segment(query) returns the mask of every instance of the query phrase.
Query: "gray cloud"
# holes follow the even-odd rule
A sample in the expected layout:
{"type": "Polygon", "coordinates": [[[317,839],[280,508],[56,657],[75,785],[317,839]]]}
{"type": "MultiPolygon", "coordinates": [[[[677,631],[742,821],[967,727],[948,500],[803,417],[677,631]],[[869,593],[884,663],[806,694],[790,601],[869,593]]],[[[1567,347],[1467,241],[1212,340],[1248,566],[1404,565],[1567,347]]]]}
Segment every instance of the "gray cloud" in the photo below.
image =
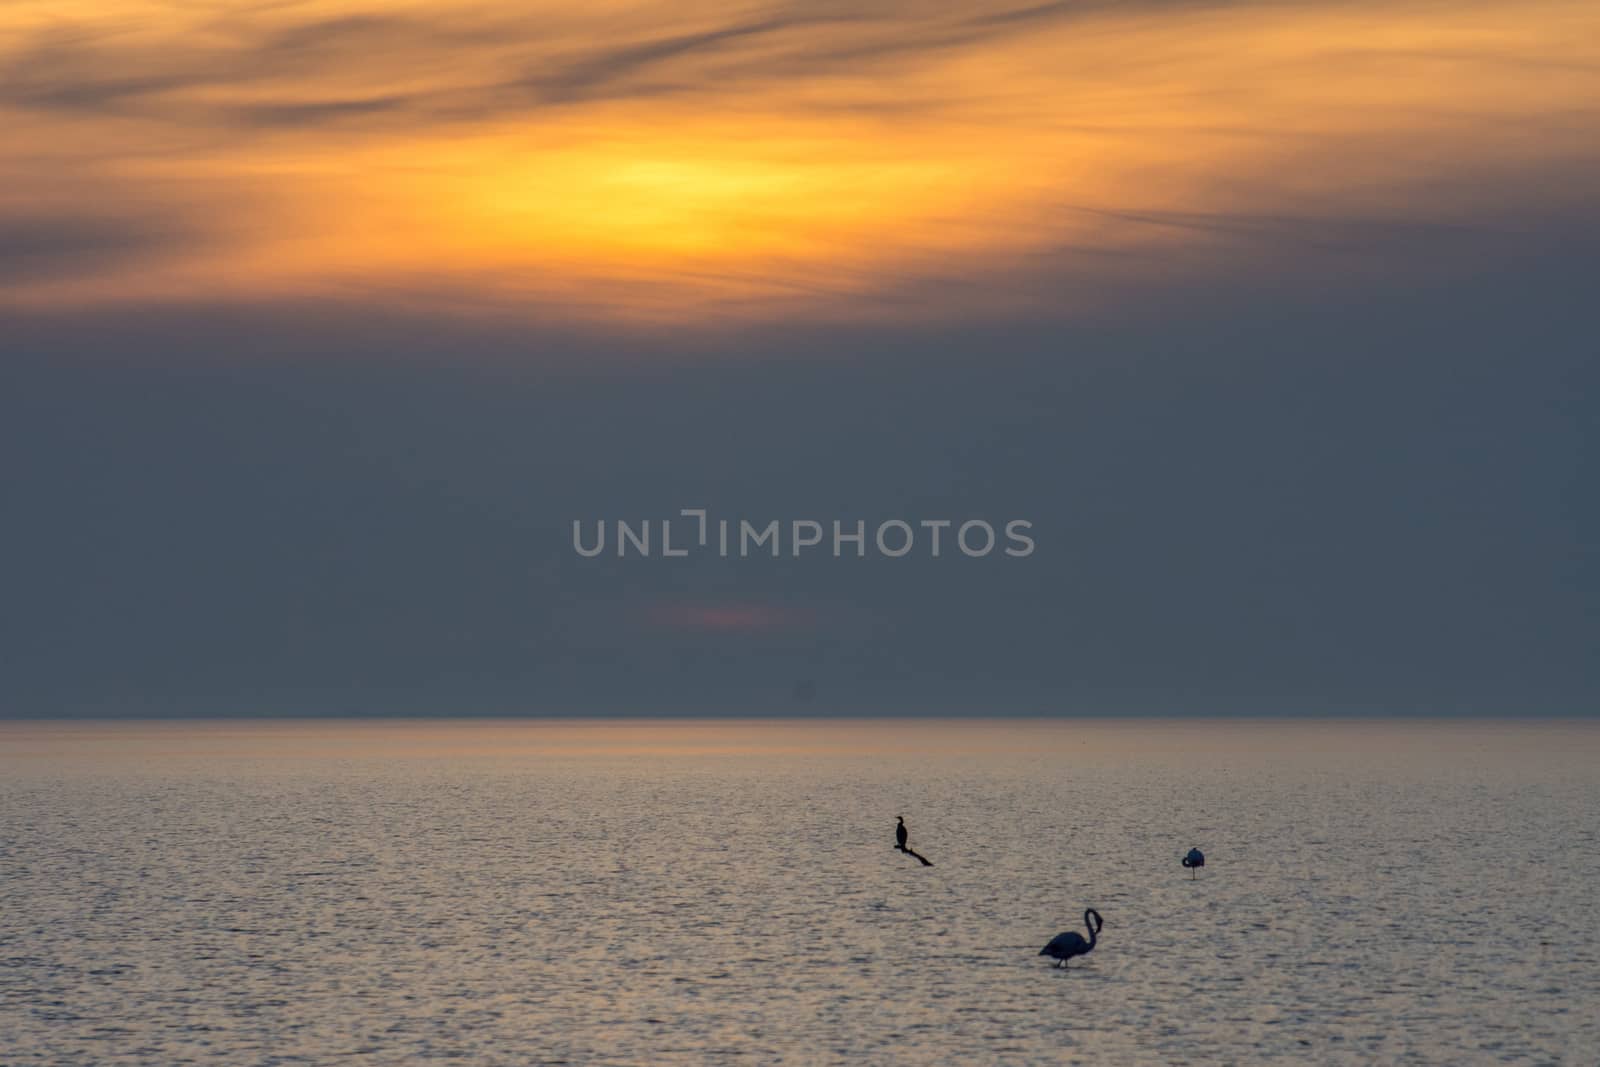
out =
{"type": "Polygon", "coordinates": [[[1429,222],[1402,218],[1365,218],[1350,214],[1326,216],[1255,213],[1248,211],[1222,212],[1132,211],[1084,207],[1073,209],[1092,216],[1143,226],[1187,231],[1243,239],[1265,246],[1279,248],[1299,246],[1329,250],[1365,250],[1441,243],[1441,239],[1464,238],[1494,227],[1488,223],[1429,222]]]}
{"type": "Polygon", "coordinates": [[[11,315],[0,327],[0,476],[7,488],[0,714],[792,714],[795,681],[815,683],[814,713],[1585,713],[1600,709],[1592,402],[1599,391],[1584,295],[1600,246],[1594,235],[1459,276],[1398,286],[1356,279],[1269,296],[1257,280],[1146,294],[1144,306],[1072,325],[1025,317],[991,325],[743,328],[720,337],[662,335],[630,340],[317,303],[117,309],[65,317],[11,315]],[[569,548],[571,518],[668,516],[684,505],[751,517],[1027,516],[1037,524],[1038,554],[1024,561],[578,560],[569,548]],[[813,620],[803,631],[660,630],[637,621],[672,603],[813,620]]]}
{"type": "Polygon", "coordinates": [[[416,97],[407,95],[392,95],[380,97],[355,99],[332,99],[291,103],[272,103],[248,105],[234,109],[232,113],[240,124],[253,127],[300,127],[330,125],[345,119],[357,119],[377,116],[402,114],[413,109],[418,101],[416,97]]]}
{"type": "Polygon", "coordinates": [[[1094,2],[1045,4],[976,16],[959,3],[913,4],[896,1],[831,8],[787,2],[721,25],[683,24],[664,9],[660,21],[614,32],[621,40],[594,45],[586,33],[574,41],[571,22],[555,28],[533,17],[422,18],[369,15],[310,19],[294,26],[265,25],[243,14],[231,14],[205,39],[130,44],[117,35],[73,28],[45,31],[0,57],[0,108],[139,115],[225,132],[236,124],[315,128],[403,112],[434,121],[473,119],[595,99],[642,98],[686,91],[725,96],[754,86],[851,72],[864,73],[996,39],[1033,33],[1041,24],[1089,18],[1109,11],[1158,18],[1179,10],[1263,5],[1262,0],[1148,0],[1135,4],[1094,2]],[[284,95],[292,78],[350,75],[375,57],[383,57],[366,91],[334,99],[306,101],[284,95]],[[418,70],[439,74],[442,85],[426,92],[393,92],[389,74],[418,70]],[[209,102],[214,90],[224,88],[256,95],[243,105],[209,102]]]}
{"type": "Polygon", "coordinates": [[[732,24],[707,31],[664,36],[610,50],[585,55],[575,60],[541,65],[552,69],[542,69],[530,74],[521,84],[534,89],[543,97],[556,101],[588,98],[606,94],[665,60],[694,55],[711,55],[724,51],[731,45],[753,38],[772,37],[798,25],[815,24],[815,20],[774,19],[732,24]]]}
{"type": "Polygon", "coordinates": [[[0,215],[0,285],[95,274],[124,267],[130,263],[167,254],[194,244],[198,235],[180,219],[171,216],[135,218],[78,214],[0,215]]]}

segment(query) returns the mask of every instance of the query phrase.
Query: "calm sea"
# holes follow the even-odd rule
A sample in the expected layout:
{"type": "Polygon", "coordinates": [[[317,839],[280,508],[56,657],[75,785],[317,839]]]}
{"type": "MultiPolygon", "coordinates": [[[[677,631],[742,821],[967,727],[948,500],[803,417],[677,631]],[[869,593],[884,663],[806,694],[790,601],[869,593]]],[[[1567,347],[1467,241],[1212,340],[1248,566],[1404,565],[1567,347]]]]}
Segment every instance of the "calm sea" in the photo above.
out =
{"type": "Polygon", "coordinates": [[[0,724],[0,1063],[21,1064],[570,1063],[1600,1063],[1600,723],[999,722],[872,722],[0,724]],[[1064,971],[1035,954],[1053,934],[1081,926],[1086,906],[1105,916],[1099,947],[1064,971]],[[894,816],[903,814],[930,868],[893,849],[894,816]],[[1178,859],[1196,845],[1209,860],[1193,881],[1178,859]]]}

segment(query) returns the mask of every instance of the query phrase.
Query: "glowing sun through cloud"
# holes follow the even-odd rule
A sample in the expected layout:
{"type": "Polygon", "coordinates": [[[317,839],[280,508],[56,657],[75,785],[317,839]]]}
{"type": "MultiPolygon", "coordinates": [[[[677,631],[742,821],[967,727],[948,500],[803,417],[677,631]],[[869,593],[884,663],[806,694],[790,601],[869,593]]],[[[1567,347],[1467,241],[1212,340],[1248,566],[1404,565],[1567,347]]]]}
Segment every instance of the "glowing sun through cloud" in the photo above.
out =
{"type": "Polygon", "coordinates": [[[445,1],[373,9],[331,0],[292,3],[20,2],[0,10],[0,238],[8,248],[0,306],[59,308],[110,303],[310,297],[467,306],[569,318],[648,322],[803,313],[845,318],[1083,306],[1104,288],[1265,262],[1270,269],[1340,269],[1338,246],[1416,228],[1500,226],[1513,233],[1573,204],[1590,206],[1596,99],[1600,99],[1600,37],[1592,4],[1559,0],[1518,4],[1052,4],[976,13],[966,5],[882,3],[855,6],[691,4],[520,5],[445,1]]]}
{"type": "Polygon", "coordinates": [[[653,626],[669,630],[723,633],[764,633],[805,628],[816,623],[816,615],[811,611],[774,604],[744,602],[724,603],[671,602],[654,605],[645,613],[646,620],[653,626]]]}

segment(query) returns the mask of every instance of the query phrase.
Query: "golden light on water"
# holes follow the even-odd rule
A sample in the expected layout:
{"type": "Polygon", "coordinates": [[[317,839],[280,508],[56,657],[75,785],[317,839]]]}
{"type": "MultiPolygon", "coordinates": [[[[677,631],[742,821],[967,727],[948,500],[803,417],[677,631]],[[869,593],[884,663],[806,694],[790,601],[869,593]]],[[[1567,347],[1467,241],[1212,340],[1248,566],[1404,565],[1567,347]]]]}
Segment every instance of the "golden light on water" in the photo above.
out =
{"type": "Polygon", "coordinates": [[[1589,765],[1600,729],[1584,720],[1373,719],[1038,718],[902,719],[442,719],[269,719],[0,721],[0,769],[13,776],[124,763],[151,773],[190,761],[227,766],[230,772],[270,771],[288,761],[342,762],[364,760],[508,763],[529,769],[585,760],[639,761],[659,768],[698,761],[761,758],[850,760],[873,766],[904,758],[962,761],[984,756],[1024,757],[1101,767],[1129,760],[1226,763],[1231,756],[1320,759],[1346,757],[1371,767],[1382,752],[1414,766],[1421,753],[1446,763],[1550,763],[1552,750],[1569,752],[1574,762],[1589,765]]]}
{"type": "Polygon", "coordinates": [[[7,280],[5,303],[48,306],[291,295],[456,300],[643,321],[801,309],[835,315],[924,314],[992,302],[1072,306],[1095,285],[1284,255],[1282,248],[1356,241],[1373,226],[1486,226],[1510,231],[1588,197],[1600,83],[1600,19],[1586,2],[1346,4],[971,8],[965,5],[763,8],[726,4],[521,5],[444,2],[372,9],[324,0],[288,4],[24,1],[0,9],[1,215],[111,228],[111,255],[97,230],[82,239],[83,253],[7,280]]]}

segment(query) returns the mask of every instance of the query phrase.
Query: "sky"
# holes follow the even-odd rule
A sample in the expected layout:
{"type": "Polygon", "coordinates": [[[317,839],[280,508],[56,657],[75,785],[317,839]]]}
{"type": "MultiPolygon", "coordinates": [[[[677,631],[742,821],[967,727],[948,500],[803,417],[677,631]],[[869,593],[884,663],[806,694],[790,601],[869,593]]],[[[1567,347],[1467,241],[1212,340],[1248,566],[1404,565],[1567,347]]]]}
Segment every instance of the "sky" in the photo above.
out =
{"type": "Polygon", "coordinates": [[[1600,713],[1594,282],[1600,263],[1600,14],[1591,3],[1132,0],[1049,3],[349,3],[344,0],[10,0],[0,18],[0,717],[352,715],[1520,715],[1600,713]],[[1029,522],[1030,555],[847,555],[582,557],[571,524],[677,518],[684,507],[754,522],[1029,522]]]}

